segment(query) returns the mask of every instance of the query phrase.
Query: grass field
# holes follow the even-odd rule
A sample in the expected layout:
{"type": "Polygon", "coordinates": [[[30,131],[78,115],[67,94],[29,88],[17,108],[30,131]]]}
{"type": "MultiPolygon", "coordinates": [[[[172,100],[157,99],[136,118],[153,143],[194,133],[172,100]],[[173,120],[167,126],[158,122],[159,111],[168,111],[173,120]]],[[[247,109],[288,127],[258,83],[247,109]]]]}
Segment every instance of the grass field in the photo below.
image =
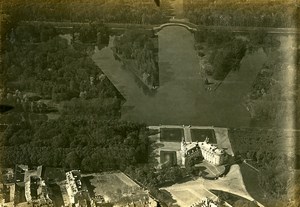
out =
{"type": "Polygon", "coordinates": [[[207,136],[209,138],[209,142],[215,144],[217,143],[216,136],[215,138],[215,133],[213,129],[192,129],[190,130],[191,132],[191,137],[193,142],[199,141],[200,142],[204,142],[207,136]]]}
{"type": "Polygon", "coordinates": [[[182,128],[161,128],[160,141],[171,142],[181,142],[183,135],[184,137],[184,132],[182,128]]]}
{"type": "Polygon", "coordinates": [[[176,151],[160,151],[160,163],[163,164],[171,163],[173,165],[177,164],[176,151]]]}

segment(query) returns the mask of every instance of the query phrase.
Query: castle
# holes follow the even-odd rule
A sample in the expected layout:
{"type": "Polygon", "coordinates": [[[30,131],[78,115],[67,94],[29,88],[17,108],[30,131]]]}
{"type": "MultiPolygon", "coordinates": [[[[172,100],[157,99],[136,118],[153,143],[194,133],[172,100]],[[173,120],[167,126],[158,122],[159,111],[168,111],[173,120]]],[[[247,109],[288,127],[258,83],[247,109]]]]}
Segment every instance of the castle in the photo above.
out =
{"type": "Polygon", "coordinates": [[[191,142],[187,143],[183,137],[181,144],[181,157],[182,163],[180,163],[184,166],[187,158],[197,153],[201,152],[201,154],[206,161],[216,166],[224,164],[226,160],[227,154],[226,154],[224,149],[219,148],[215,145],[209,143],[209,138],[206,138],[204,142],[191,142]]]}

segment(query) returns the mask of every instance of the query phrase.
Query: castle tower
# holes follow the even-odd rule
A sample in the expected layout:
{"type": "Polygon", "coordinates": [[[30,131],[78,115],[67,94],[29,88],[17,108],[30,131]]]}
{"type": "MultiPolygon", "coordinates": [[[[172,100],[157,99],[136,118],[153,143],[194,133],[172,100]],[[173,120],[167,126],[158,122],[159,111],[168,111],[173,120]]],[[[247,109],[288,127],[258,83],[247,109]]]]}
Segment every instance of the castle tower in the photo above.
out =
{"type": "Polygon", "coordinates": [[[185,163],[186,151],[186,145],[187,145],[185,141],[184,137],[182,137],[181,146],[181,152],[180,150],[181,156],[182,164],[184,167],[185,163]]]}

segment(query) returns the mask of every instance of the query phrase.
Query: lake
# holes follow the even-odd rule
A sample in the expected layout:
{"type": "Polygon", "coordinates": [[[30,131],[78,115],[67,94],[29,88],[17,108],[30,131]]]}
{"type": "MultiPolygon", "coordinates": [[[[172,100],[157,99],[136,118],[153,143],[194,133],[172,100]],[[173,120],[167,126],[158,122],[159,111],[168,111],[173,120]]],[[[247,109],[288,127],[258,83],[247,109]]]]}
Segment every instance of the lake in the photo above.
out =
{"type": "Polygon", "coordinates": [[[207,91],[204,85],[204,81],[200,74],[199,60],[196,52],[194,48],[194,35],[185,28],[175,26],[163,28],[158,34],[159,50],[160,87],[153,93],[147,92],[130,72],[121,68],[121,63],[114,59],[113,53],[109,47],[96,51],[92,58],[108,77],[115,86],[124,94],[126,100],[122,110],[122,119],[128,121],[143,122],[149,125],[169,124],[184,125],[218,126],[229,127],[246,127],[250,125],[251,118],[249,113],[243,103],[244,96],[248,93],[257,74],[266,60],[267,56],[261,49],[251,54],[247,54],[242,60],[240,69],[229,74],[216,91],[207,91]]]}

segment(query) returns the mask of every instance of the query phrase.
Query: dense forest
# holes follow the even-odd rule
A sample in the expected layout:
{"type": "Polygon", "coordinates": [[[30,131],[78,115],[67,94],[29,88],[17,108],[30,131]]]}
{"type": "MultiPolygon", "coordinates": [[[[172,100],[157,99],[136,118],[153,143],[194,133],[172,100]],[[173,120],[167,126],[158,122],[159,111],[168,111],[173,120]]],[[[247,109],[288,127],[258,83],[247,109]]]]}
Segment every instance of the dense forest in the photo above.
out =
{"type": "Polygon", "coordinates": [[[295,5],[295,1],[291,0],[286,1],[282,0],[275,0],[271,1],[267,0],[262,0],[258,1],[254,0],[230,0],[226,1],[194,0],[186,0],[184,3],[184,12],[186,17],[193,23],[201,25],[212,26],[241,26],[264,27],[296,27],[295,25],[297,24],[296,20],[299,19],[299,13],[297,8],[295,5]]]}
{"type": "MultiPolygon", "coordinates": [[[[6,68],[6,80],[9,92],[18,89],[24,92],[30,92],[35,93],[45,99],[51,99],[56,102],[62,101],[81,96],[87,98],[113,97],[117,95],[115,89],[110,85],[100,69],[98,68],[83,50],[79,50],[68,44],[67,40],[58,36],[54,28],[49,26],[45,26],[38,29],[29,25],[23,25],[16,28],[11,38],[9,46],[3,58],[3,67],[6,68]]],[[[7,98],[10,99],[10,94],[7,94],[7,98]]]]}
{"type": "MultiPolygon", "coordinates": [[[[1,117],[1,122],[9,125],[1,134],[0,146],[1,150],[1,166],[12,166],[18,163],[23,163],[31,165],[40,165],[75,169],[79,168],[87,172],[122,169],[123,170],[128,166],[147,162],[148,156],[148,138],[147,131],[144,125],[124,122],[119,121],[122,98],[114,87],[102,72],[89,57],[86,49],[79,48],[69,42],[66,38],[59,35],[52,26],[44,26],[18,25],[6,40],[6,46],[2,64],[2,71],[5,82],[5,89],[2,95],[2,102],[14,105],[14,110],[1,117]],[[48,114],[51,110],[50,104],[59,113],[58,117],[49,119],[48,114]]],[[[79,43],[90,45],[80,36],[90,31],[79,27],[78,34],[79,43]]]]}
{"type": "Polygon", "coordinates": [[[147,162],[147,155],[148,137],[143,125],[134,124],[103,120],[99,121],[95,120],[92,121],[76,116],[70,117],[62,117],[57,120],[53,120],[45,122],[37,121],[30,123],[22,123],[20,126],[12,125],[7,128],[1,137],[1,166],[12,166],[18,163],[24,163],[35,166],[40,165],[75,169],[79,168],[86,172],[94,172],[119,169],[123,170],[128,166],[147,162]]]}

